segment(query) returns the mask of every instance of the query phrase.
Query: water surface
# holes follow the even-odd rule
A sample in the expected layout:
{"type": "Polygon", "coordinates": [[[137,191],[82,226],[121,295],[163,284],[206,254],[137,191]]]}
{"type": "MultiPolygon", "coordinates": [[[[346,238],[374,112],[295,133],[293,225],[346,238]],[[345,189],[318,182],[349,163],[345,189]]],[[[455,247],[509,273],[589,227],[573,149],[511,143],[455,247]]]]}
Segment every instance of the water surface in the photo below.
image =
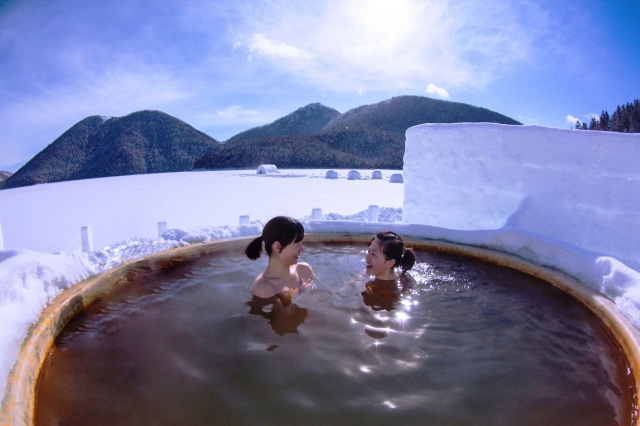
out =
{"type": "Polygon", "coordinates": [[[59,337],[43,369],[36,399],[36,424],[95,425],[306,424],[501,425],[604,425],[629,424],[632,417],[632,383],[624,355],[602,324],[586,308],[544,282],[509,269],[459,257],[418,251],[418,264],[399,288],[379,287],[363,274],[365,246],[307,244],[301,260],[311,263],[319,278],[296,296],[284,312],[271,312],[272,307],[250,308],[250,283],[266,264],[266,258],[253,262],[239,253],[219,254],[149,277],[141,276],[99,301],[72,322],[59,337]]]}

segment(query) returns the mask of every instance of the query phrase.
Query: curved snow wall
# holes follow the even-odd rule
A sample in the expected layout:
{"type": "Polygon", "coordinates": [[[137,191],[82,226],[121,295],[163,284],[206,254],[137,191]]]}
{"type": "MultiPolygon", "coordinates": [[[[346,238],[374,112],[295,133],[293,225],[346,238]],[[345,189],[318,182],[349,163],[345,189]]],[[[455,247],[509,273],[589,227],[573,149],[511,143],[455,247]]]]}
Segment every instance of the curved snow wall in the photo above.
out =
{"type": "Polygon", "coordinates": [[[404,199],[403,222],[430,228],[424,235],[459,243],[483,246],[515,254],[536,263],[558,269],[569,274],[613,300],[636,327],[640,328],[640,149],[640,134],[553,129],[534,126],[514,126],[486,123],[463,123],[459,124],[426,124],[407,129],[404,162],[404,199]]]}
{"type": "Polygon", "coordinates": [[[426,124],[407,129],[404,162],[405,194],[403,222],[463,230],[513,228],[532,232],[585,249],[615,257],[637,271],[640,267],[640,134],[553,129],[534,126],[514,126],[484,123],[426,124]]]}

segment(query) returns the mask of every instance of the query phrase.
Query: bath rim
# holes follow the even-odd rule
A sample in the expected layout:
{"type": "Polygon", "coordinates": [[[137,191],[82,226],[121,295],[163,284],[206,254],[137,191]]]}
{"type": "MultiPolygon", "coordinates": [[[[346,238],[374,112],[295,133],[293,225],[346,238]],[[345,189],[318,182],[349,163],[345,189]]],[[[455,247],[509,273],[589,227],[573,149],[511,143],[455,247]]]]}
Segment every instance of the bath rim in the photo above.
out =
{"type": "MultiPolygon", "coordinates": [[[[164,251],[133,261],[127,262],[101,274],[87,279],[74,285],[60,294],[44,309],[36,323],[31,326],[21,346],[18,359],[9,374],[2,401],[0,416],[0,425],[32,425],[35,411],[35,393],[40,371],[56,338],[69,321],[94,301],[122,283],[138,275],[156,273],[217,252],[237,249],[241,253],[244,248],[255,236],[249,236],[189,245],[164,251]]],[[[514,269],[543,280],[564,292],[569,294],[595,314],[610,332],[625,354],[632,376],[634,409],[636,417],[634,424],[638,424],[637,414],[639,403],[640,340],[637,331],[611,300],[565,273],[536,264],[515,255],[491,249],[424,238],[410,238],[405,239],[407,245],[419,250],[433,251],[477,259],[514,269]]],[[[324,243],[368,244],[371,238],[371,233],[330,232],[305,234],[305,242],[324,243]]]]}

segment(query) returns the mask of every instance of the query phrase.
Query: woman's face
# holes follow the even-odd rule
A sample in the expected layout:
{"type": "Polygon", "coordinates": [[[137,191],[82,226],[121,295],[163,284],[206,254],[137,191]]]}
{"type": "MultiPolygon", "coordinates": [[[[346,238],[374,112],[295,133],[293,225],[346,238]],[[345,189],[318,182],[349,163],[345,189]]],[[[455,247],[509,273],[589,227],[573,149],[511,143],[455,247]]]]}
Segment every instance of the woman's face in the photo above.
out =
{"type": "Polygon", "coordinates": [[[395,263],[394,259],[390,260],[386,260],[384,254],[382,253],[380,240],[374,239],[369,246],[368,251],[366,257],[366,273],[369,275],[373,275],[377,276],[381,275],[385,273],[392,268],[395,263]]]}
{"type": "Polygon", "coordinates": [[[280,250],[279,256],[282,262],[287,265],[293,265],[298,263],[298,259],[300,255],[304,248],[301,240],[298,242],[293,242],[287,245],[280,250]]]}

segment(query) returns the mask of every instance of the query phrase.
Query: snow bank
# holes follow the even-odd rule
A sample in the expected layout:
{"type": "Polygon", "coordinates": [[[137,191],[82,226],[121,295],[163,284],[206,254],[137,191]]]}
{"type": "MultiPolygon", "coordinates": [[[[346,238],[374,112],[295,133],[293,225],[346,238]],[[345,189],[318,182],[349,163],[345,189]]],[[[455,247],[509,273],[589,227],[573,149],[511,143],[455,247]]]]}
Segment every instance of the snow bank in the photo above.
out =
{"type": "Polygon", "coordinates": [[[405,194],[404,204],[405,222],[462,230],[511,228],[529,231],[573,244],[581,248],[610,255],[636,269],[640,268],[640,170],[640,134],[552,129],[534,126],[513,126],[483,123],[427,124],[408,129],[404,160],[405,194]]]}
{"type": "Polygon", "coordinates": [[[48,302],[63,290],[80,281],[99,272],[99,268],[88,254],[78,252],[64,255],[40,253],[27,250],[2,250],[0,254],[0,320],[0,348],[0,383],[5,384],[8,373],[17,359],[18,350],[32,322],[36,320],[48,302]]]}
{"type": "Polygon", "coordinates": [[[540,264],[559,269],[577,278],[613,300],[636,327],[640,327],[640,183],[640,134],[623,134],[606,132],[551,129],[534,126],[512,126],[483,123],[427,124],[408,129],[404,162],[404,222],[431,226],[420,233],[459,243],[485,246],[512,253],[540,264]]]}

